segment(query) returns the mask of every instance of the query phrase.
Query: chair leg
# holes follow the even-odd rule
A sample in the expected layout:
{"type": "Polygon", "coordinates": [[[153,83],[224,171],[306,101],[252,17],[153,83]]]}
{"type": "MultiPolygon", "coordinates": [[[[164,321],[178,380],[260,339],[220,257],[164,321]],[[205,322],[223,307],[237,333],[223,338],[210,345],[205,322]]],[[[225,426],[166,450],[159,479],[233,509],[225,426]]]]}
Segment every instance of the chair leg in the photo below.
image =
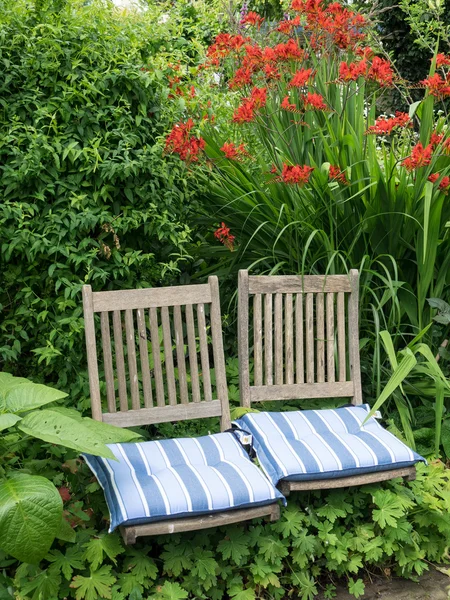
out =
{"type": "Polygon", "coordinates": [[[414,466],[407,475],[403,477],[403,480],[405,483],[410,481],[414,481],[416,478],[416,469],[414,466]]]}
{"type": "Polygon", "coordinates": [[[270,514],[265,517],[266,520],[270,522],[274,522],[280,519],[280,507],[278,503],[272,505],[272,509],[270,514]]]}
{"type": "Polygon", "coordinates": [[[279,486],[279,488],[282,494],[286,497],[290,495],[291,490],[290,483],[288,482],[281,482],[279,486]]]}

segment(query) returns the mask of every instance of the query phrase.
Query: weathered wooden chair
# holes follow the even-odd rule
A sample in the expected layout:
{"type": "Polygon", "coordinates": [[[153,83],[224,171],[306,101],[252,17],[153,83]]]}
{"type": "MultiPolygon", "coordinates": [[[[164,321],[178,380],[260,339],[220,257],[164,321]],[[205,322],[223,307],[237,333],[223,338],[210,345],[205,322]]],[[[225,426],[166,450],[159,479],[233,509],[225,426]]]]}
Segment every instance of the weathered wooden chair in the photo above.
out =
{"type": "Polygon", "coordinates": [[[279,499],[285,499],[250,460],[233,434],[225,431],[230,427],[230,420],[222,336],[218,281],[216,277],[210,277],[207,284],[123,291],[93,292],[90,286],[83,286],[83,300],[92,411],[93,418],[122,427],[213,417],[220,417],[222,433],[200,437],[109,445],[118,461],[86,455],[85,459],[103,487],[111,516],[111,530],[120,526],[125,543],[134,543],[138,536],[180,532],[222,525],[264,516],[274,520],[279,518],[279,499]],[[100,386],[98,358],[102,355],[105,384],[100,386]],[[96,335],[101,332],[101,353],[97,347],[96,335]],[[211,376],[210,358],[214,365],[215,385],[211,376]],[[106,402],[102,402],[102,391],[106,389],[106,402]],[[187,347],[188,361],[184,355],[187,347]]]}
{"type": "Polygon", "coordinates": [[[309,276],[249,276],[248,271],[242,269],[239,273],[238,306],[238,333],[241,405],[248,408],[255,402],[276,400],[350,398],[351,405],[333,410],[328,409],[275,412],[248,413],[237,422],[252,433],[259,462],[273,482],[286,496],[290,491],[345,487],[402,477],[408,480],[415,479],[415,463],[424,459],[415,453],[372,418],[365,422],[370,407],[362,404],[358,324],[358,271],[352,270],[349,275],[309,276]],[[252,346],[254,369],[250,379],[249,309],[253,310],[253,341],[252,346]]]}

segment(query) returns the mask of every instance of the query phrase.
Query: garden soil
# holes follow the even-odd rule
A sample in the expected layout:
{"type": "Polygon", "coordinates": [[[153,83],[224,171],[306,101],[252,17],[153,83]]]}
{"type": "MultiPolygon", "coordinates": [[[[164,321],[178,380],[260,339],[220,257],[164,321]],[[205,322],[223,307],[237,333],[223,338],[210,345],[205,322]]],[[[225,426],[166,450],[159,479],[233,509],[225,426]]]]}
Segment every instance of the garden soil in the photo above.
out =
{"type": "MultiPolygon", "coordinates": [[[[366,583],[366,591],[361,600],[450,600],[450,577],[434,569],[430,569],[417,583],[402,579],[374,579],[372,583],[366,583]]],[[[352,596],[345,591],[340,590],[334,600],[354,600],[354,596],[352,596]]],[[[324,600],[322,596],[319,596],[320,600],[324,600]]]]}

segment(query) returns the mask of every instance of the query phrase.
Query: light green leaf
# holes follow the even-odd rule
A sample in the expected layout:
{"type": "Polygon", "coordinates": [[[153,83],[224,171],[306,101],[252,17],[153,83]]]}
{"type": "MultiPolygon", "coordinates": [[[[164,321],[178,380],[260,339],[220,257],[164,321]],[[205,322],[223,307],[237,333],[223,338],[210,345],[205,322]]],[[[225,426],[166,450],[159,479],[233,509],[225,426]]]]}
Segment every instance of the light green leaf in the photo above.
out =
{"type": "Polygon", "coordinates": [[[188,593],[177,583],[172,583],[168,581],[165,581],[164,585],[160,588],[156,594],[151,596],[151,600],[183,600],[188,597],[188,593]]]}
{"type": "Polygon", "coordinates": [[[47,561],[51,562],[53,564],[53,568],[58,572],[62,572],[66,580],[70,580],[74,569],[81,570],[84,568],[84,563],[81,559],[81,551],[75,546],[68,548],[64,554],[59,550],[56,549],[49,552],[49,554],[45,557],[47,561]]]}
{"type": "Polygon", "coordinates": [[[61,578],[59,574],[50,568],[42,571],[36,576],[22,586],[20,590],[22,598],[27,597],[31,597],[31,593],[34,592],[33,599],[46,599],[57,598],[59,589],[61,584],[61,578]]]}
{"type": "Polygon", "coordinates": [[[49,403],[65,398],[67,394],[56,389],[40,384],[22,382],[9,387],[4,395],[0,393],[0,411],[15,413],[22,413],[32,410],[49,403]]]}
{"type": "Polygon", "coordinates": [[[6,413],[4,414],[0,414],[0,431],[4,431],[3,430],[13,426],[19,421],[22,419],[18,416],[11,413],[6,413]]]}
{"type": "Polygon", "coordinates": [[[351,578],[350,577],[349,582],[348,589],[350,594],[351,594],[356,598],[358,598],[364,595],[365,589],[365,585],[362,579],[359,579],[355,581],[351,578]]]}
{"type": "Polygon", "coordinates": [[[105,553],[115,564],[115,557],[124,551],[123,547],[119,538],[116,534],[106,534],[91,539],[87,544],[84,544],[85,552],[83,558],[89,562],[93,570],[95,570],[102,564],[105,553]]]}
{"type": "Polygon", "coordinates": [[[99,597],[109,599],[111,598],[111,587],[117,579],[111,575],[111,566],[102,566],[99,570],[91,572],[89,577],[79,575],[75,576],[70,586],[71,587],[76,589],[76,600],[97,600],[99,597]]]}
{"type": "Polygon", "coordinates": [[[60,527],[62,515],[62,500],[54,485],[44,477],[22,474],[0,482],[0,547],[6,552],[23,562],[35,563],[42,559],[47,553],[60,527]]]}
{"type": "Polygon", "coordinates": [[[388,525],[395,528],[397,527],[397,520],[404,515],[404,509],[400,500],[397,496],[388,490],[380,489],[373,495],[374,502],[379,508],[373,510],[373,520],[379,524],[383,529],[388,525]]]}
{"type": "Polygon", "coordinates": [[[76,534],[74,530],[68,522],[63,515],[61,522],[60,527],[56,536],[57,539],[68,542],[75,542],[76,534]]]}

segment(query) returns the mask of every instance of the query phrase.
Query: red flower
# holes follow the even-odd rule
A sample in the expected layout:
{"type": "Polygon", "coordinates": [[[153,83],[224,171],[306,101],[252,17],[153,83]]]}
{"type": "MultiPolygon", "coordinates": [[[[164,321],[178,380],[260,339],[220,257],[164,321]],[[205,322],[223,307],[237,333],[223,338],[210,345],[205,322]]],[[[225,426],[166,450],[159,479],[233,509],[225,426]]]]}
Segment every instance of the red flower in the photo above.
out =
{"type": "Polygon", "coordinates": [[[298,165],[291,165],[283,164],[281,178],[283,182],[289,184],[294,184],[303,185],[309,182],[310,175],[314,168],[306,165],[302,166],[298,165]]]}
{"type": "Polygon", "coordinates": [[[301,21],[300,16],[297,16],[293,19],[286,20],[280,21],[280,22],[277,28],[277,31],[282,32],[280,33],[290,34],[293,28],[294,28],[300,25],[301,21]]]}
{"type": "Polygon", "coordinates": [[[420,167],[429,165],[431,161],[433,146],[430,144],[424,148],[420,141],[412,150],[411,155],[407,158],[403,160],[401,164],[409,171],[413,170],[420,167]]]}
{"type": "Polygon", "coordinates": [[[436,75],[431,76],[424,80],[420,81],[420,83],[426,86],[430,94],[437,97],[441,99],[445,97],[450,95],[450,84],[448,80],[444,80],[439,74],[434,74],[436,75]]]}
{"type": "Polygon", "coordinates": [[[267,97],[267,88],[262,88],[254,87],[252,90],[251,94],[251,98],[254,102],[254,108],[261,108],[265,106],[266,105],[267,97]]]}
{"type": "Polygon", "coordinates": [[[395,117],[391,118],[381,117],[377,119],[374,125],[368,128],[365,134],[370,134],[389,135],[395,128],[399,127],[412,126],[412,123],[409,114],[397,111],[395,117]]]}
{"type": "Polygon", "coordinates": [[[259,15],[255,12],[253,11],[249,11],[241,20],[241,25],[248,24],[255,26],[259,27],[260,28],[264,20],[264,18],[259,15]]]}
{"type": "Polygon", "coordinates": [[[446,55],[442,53],[438,53],[436,57],[436,65],[437,67],[450,66],[450,56],[446,56],[446,55]]]}
{"type": "Polygon", "coordinates": [[[434,150],[442,141],[444,137],[444,134],[438,134],[435,132],[434,131],[431,135],[430,140],[430,146],[431,144],[434,150]]]}
{"type": "Polygon", "coordinates": [[[311,68],[307,69],[302,69],[296,72],[289,84],[289,87],[301,87],[305,86],[309,79],[311,78],[312,70],[311,68]]]}
{"type": "Polygon", "coordinates": [[[233,115],[233,122],[238,123],[250,122],[254,120],[255,100],[251,98],[244,98],[242,103],[235,111],[233,115]]]}
{"type": "Polygon", "coordinates": [[[339,167],[337,166],[330,165],[329,172],[329,176],[330,180],[334,180],[339,182],[340,183],[345,184],[349,184],[348,179],[347,181],[345,170],[341,171],[339,167]]]}
{"type": "Polygon", "coordinates": [[[226,158],[232,160],[238,160],[244,156],[249,154],[248,153],[245,148],[245,144],[240,144],[237,146],[231,142],[225,142],[220,149],[225,155],[226,158]]]}
{"type": "Polygon", "coordinates": [[[360,77],[366,75],[368,65],[366,60],[361,60],[361,61],[348,64],[344,62],[340,62],[339,75],[339,79],[342,81],[356,81],[360,77]]]}
{"type": "Polygon", "coordinates": [[[281,74],[280,73],[276,67],[272,67],[271,65],[267,64],[263,69],[266,79],[272,79],[276,80],[281,78],[281,74]]]}
{"type": "Polygon", "coordinates": [[[230,228],[226,226],[224,222],[222,222],[220,227],[214,232],[214,235],[218,241],[225,245],[230,251],[234,251],[234,244],[235,236],[230,234],[230,228]]]}
{"type": "Polygon", "coordinates": [[[246,68],[242,67],[237,69],[233,78],[229,83],[229,87],[232,89],[241,87],[245,85],[251,84],[253,72],[252,68],[246,68]]]}
{"type": "MultiPolygon", "coordinates": [[[[439,185],[439,189],[446,192],[450,186],[450,177],[446,176],[444,176],[440,182],[439,185]]],[[[428,178],[428,180],[434,183],[440,178],[440,174],[438,173],[433,173],[428,178]]]]}
{"type": "Polygon", "coordinates": [[[180,123],[175,125],[166,139],[165,150],[168,151],[179,154],[180,158],[188,162],[195,162],[199,160],[199,152],[205,148],[205,142],[201,137],[197,138],[189,134],[194,125],[194,124],[191,118],[185,123],[180,123]]]}
{"type": "Polygon", "coordinates": [[[283,100],[281,104],[281,108],[285,110],[292,111],[296,111],[297,109],[296,105],[294,103],[290,103],[289,100],[289,96],[286,96],[283,100]]]}
{"type": "Polygon", "coordinates": [[[207,53],[208,58],[212,59],[213,64],[218,64],[219,59],[221,59],[229,55],[233,51],[237,51],[249,40],[240,35],[233,35],[226,33],[222,33],[217,36],[214,43],[208,48],[207,53]]]}
{"type": "Polygon", "coordinates": [[[273,49],[276,55],[276,58],[280,60],[287,60],[296,59],[301,60],[305,58],[306,54],[304,50],[300,48],[298,44],[295,40],[291,38],[285,43],[281,43],[275,46],[273,49]]]}
{"type": "Polygon", "coordinates": [[[303,100],[306,109],[326,110],[329,107],[324,103],[323,98],[320,94],[314,93],[307,93],[303,100]]]}
{"type": "Polygon", "coordinates": [[[389,87],[393,85],[394,77],[394,73],[391,66],[390,62],[377,56],[373,58],[372,64],[368,72],[368,79],[375,81],[382,87],[389,87]]]}

